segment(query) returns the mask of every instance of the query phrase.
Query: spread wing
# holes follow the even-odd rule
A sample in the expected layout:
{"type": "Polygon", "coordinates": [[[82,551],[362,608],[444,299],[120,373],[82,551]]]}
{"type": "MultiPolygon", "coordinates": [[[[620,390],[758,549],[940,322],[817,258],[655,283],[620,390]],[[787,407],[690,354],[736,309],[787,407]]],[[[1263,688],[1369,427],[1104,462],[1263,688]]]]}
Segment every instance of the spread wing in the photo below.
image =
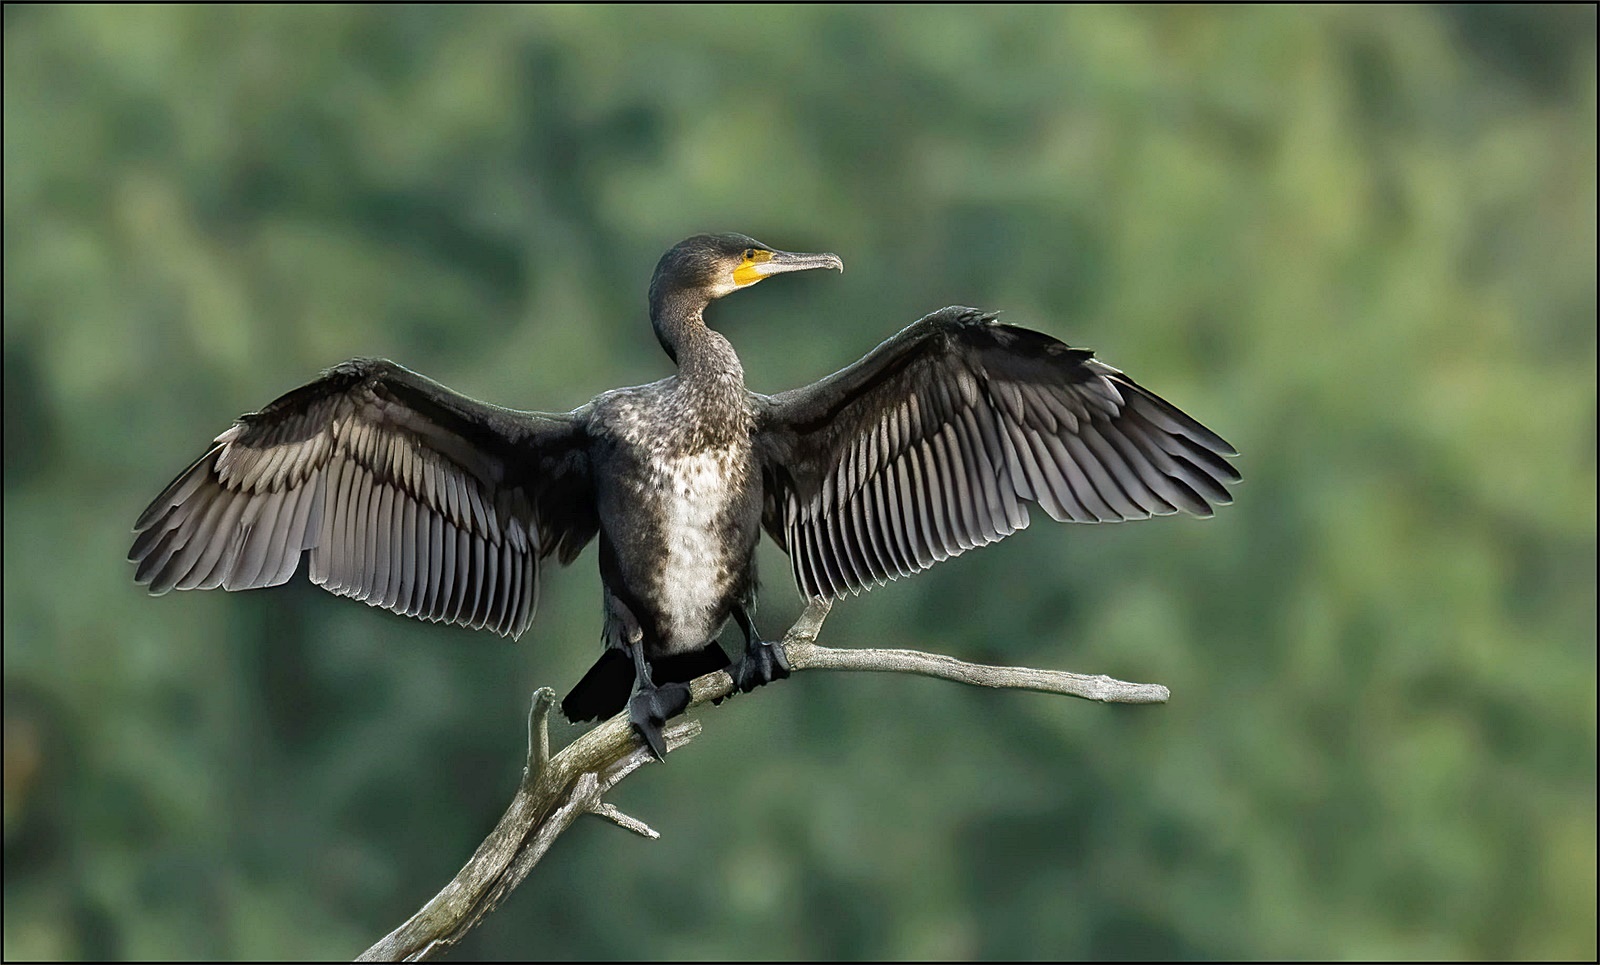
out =
{"type": "Polygon", "coordinates": [[[239,419],[157,497],[138,519],[129,560],[137,564],[135,579],[157,596],[172,589],[244,589],[284,584],[308,553],[310,580],[330,591],[410,616],[515,636],[526,630],[535,610],[540,562],[551,555],[568,564],[597,531],[582,410],[564,415],[518,412],[476,402],[386,360],[353,360],[332,368],[320,378],[239,419]]]}
{"type": "Polygon", "coordinates": [[[812,385],[769,397],[757,396],[759,457],[764,470],[764,528],[790,555],[799,589],[810,598],[833,598],[912,573],[1028,526],[1031,502],[1059,521],[1095,522],[1137,519],[1186,511],[1203,517],[1232,499],[1226,487],[1241,477],[1226,459],[1238,453],[1221,437],[1114,368],[1043,333],[996,323],[995,316],[952,306],[915,322],[851,366],[812,385]]]}

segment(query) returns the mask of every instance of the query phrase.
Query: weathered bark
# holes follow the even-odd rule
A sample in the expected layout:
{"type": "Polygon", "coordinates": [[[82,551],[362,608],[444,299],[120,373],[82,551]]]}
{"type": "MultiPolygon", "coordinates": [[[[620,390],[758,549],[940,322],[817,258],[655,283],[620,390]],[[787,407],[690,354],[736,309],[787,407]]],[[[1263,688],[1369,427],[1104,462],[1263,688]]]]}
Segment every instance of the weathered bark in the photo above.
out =
{"type": "MultiPolygon", "coordinates": [[[[566,828],[582,814],[595,814],[649,838],[659,837],[654,830],[602,800],[619,781],[654,758],[632,729],[625,712],[589,730],[555,756],[550,756],[547,721],[556,696],[548,689],[539,690],[529,719],[529,756],[523,779],[502,819],[454,879],[409,920],[364,952],[358,961],[424,960],[458,941],[494,909],[518,885],[566,828]]],[[[1101,675],[1088,676],[1058,671],[976,665],[939,655],[907,650],[827,648],[815,642],[830,605],[813,602],[784,636],[783,647],[792,671],[831,670],[915,673],[981,686],[1042,691],[1107,702],[1161,703],[1170,695],[1161,685],[1129,683],[1101,675]]],[[[728,673],[718,671],[691,682],[691,709],[728,696],[734,687],[728,673]]],[[[664,730],[669,753],[692,740],[702,730],[698,720],[679,719],[664,730]]]]}

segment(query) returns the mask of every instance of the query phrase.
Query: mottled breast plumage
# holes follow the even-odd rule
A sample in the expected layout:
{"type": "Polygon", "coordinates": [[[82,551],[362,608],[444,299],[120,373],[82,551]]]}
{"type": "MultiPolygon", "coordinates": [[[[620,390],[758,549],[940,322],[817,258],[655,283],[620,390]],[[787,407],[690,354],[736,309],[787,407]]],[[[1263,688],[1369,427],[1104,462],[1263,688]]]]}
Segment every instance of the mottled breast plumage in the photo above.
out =
{"type": "Polygon", "coordinates": [[[605,428],[606,458],[626,469],[613,476],[623,484],[611,499],[601,496],[611,512],[606,527],[623,587],[646,612],[637,614],[642,624],[655,630],[652,649],[671,654],[704,647],[720,630],[741,587],[758,535],[759,496],[754,494],[753,448],[749,433],[752,417],[741,393],[737,410],[712,421],[704,419],[704,399],[691,398],[691,389],[673,378],[646,386],[608,393],[597,401],[595,420],[605,428]]]}

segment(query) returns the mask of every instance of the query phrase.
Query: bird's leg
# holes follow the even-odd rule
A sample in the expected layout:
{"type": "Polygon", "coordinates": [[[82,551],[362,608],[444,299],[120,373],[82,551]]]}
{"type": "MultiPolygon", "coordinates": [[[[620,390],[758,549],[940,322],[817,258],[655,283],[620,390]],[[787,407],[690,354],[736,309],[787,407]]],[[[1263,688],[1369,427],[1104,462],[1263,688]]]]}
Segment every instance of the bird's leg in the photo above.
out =
{"type": "Polygon", "coordinates": [[[642,638],[629,641],[628,649],[634,661],[636,673],[636,690],[629,702],[630,720],[633,726],[646,741],[656,758],[664,761],[667,750],[662,728],[665,721],[687,709],[690,699],[690,689],[687,683],[677,682],[659,685],[654,682],[648,662],[644,655],[642,638]]]}
{"type": "Polygon", "coordinates": [[[748,610],[744,603],[734,605],[733,615],[745,637],[746,646],[741,661],[730,671],[738,692],[748,692],[761,685],[790,676],[790,667],[781,642],[766,642],[761,640],[748,610]]]}

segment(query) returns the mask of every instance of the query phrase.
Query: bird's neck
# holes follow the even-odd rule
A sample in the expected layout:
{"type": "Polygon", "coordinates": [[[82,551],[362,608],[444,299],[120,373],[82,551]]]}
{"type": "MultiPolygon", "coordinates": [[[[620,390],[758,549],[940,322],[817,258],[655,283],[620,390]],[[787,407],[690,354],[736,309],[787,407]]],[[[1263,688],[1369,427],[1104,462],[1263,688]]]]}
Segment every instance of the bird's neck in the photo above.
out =
{"type": "Polygon", "coordinates": [[[663,347],[678,365],[680,377],[687,385],[711,389],[725,387],[743,392],[743,372],[741,363],[728,340],[705,325],[703,313],[709,302],[702,296],[683,293],[673,293],[651,303],[651,320],[657,336],[663,347]]]}

